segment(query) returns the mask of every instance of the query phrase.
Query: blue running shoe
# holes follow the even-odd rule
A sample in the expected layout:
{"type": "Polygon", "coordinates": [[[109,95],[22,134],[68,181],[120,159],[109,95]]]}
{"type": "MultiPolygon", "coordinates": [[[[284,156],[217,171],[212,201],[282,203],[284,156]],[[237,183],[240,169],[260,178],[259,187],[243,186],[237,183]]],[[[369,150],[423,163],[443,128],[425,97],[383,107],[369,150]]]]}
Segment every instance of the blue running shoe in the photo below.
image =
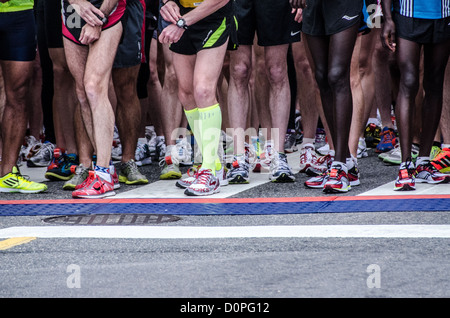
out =
{"type": "Polygon", "coordinates": [[[384,127],[380,135],[380,142],[377,144],[375,152],[379,153],[386,152],[391,150],[394,149],[394,148],[397,143],[397,137],[395,132],[392,128],[384,127]]]}

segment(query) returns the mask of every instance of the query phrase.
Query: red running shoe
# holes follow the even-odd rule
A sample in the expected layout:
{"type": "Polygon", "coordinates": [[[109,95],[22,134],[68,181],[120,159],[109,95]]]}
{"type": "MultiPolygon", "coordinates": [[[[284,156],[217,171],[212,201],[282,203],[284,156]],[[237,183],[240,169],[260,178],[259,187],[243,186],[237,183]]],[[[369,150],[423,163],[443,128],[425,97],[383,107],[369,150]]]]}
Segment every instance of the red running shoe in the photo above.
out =
{"type": "Polygon", "coordinates": [[[72,192],[72,198],[101,198],[115,195],[114,188],[114,184],[112,180],[110,181],[105,180],[100,177],[96,175],[95,171],[89,171],[89,175],[87,179],[82,183],[82,187],[72,192]]]}

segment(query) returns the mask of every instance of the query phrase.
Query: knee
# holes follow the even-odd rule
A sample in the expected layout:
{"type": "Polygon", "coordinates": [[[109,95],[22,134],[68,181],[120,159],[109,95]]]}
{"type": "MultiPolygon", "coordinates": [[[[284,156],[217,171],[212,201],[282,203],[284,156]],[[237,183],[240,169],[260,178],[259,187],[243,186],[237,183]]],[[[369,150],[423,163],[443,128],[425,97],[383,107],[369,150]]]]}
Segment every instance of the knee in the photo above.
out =
{"type": "Polygon", "coordinates": [[[103,94],[107,95],[108,86],[106,86],[106,90],[103,88],[102,81],[98,76],[94,75],[90,75],[85,77],[84,82],[84,89],[86,96],[89,100],[95,100],[97,99],[103,94]]]}
{"type": "Polygon", "coordinates": [[[406,96],[411,97],[415,97],[418,91],[419,87],[419,77],[417,73],[412,71],[405,71],[401,73],[400,82],[400,89],[402,93],[406,96]]]}
{"type": "Polygon", "coordinates": [[[251,74],[252,69],[250,64],[245,62],[234,63],[230,68],[230,75],[236,83],[240,83],[244,85],[247,85],[251,74]]]}
{"type": "Polygon", "coordinates": [[[287,78],[287,67],[278,64],[276,65],[270,65],[267,69],[267,73],[268,79],[271,84],[276,84],[284,82],[287,78]]]}
{"type": "Polygon", "coordinates": [[[209,83],[204,82],[200,82],[195,85],[194,90],[194,98],[198,105],[199,104],[208,104],[212,102],[215,98],[216,92],[215,87],[209,83]]]}
{"type": "Polygon", "coordinates": [[[334,90],[339,90],[344,88],[348,88],[350,87],[349,74],[349,70],[346,70],[344,67],[338,66],[330,68],[330,69],[327,76],[330,87],[334,90]]]}

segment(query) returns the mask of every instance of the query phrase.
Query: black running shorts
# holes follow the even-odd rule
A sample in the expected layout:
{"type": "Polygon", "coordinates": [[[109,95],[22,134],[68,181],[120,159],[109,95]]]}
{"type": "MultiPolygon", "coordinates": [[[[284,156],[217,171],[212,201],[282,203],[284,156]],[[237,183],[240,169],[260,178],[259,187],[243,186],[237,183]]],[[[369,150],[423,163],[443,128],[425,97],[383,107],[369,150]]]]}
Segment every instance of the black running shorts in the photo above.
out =
{"type": "Polygon", "coordinates": [[[307,7],[303,10],[303,23],[302,32],[308,35],[315,36],[326,36],[335,34],[345,30],[357,24],[359,25],[363,16],[362,12],[363,6],[363,0],[306,0],[307,7]]]}
{"type": "Polygon", "coordinates": [[[44,29],[47,44],[48,48],[63,48],[62,24],[61,9],[61,0],[40,0],[43,2],[44,10],[44,29]]]}
{"type": "MultiPolygon", "coordinates": [[[[197,54],[200,50],[205,49],[218,47],[226,43],[230,38],[233,42],[233,33],[235,29],[235,23],[231,8],[231,2],[227,2],[229,3],[214,13],[194,24],[190,26],[184,32],[179,41],[170,45],[170,50],[178,54],[191,55],[197,54]]],[[[180,6],[181,15],[183,15],[190,10],[180,6]]],[[[228,46],[230,49],[230,44],[228,46]]]]}
{"type": "Polygon", "coordinates": [[[35,18],[33,10],[23,10],[25,11],[7,12],[0,12],[0,60],[17,61],[33,61],[36,56],[37,47],[36,32],[35,18]]]}
{"type": "Polygon", "coordinates": [[[401,38],[421,44],[436,44],[450,40],[450,17],[439,19],[425,19],[406,17],[397,12],[393,12],[393,17],[396,27],[396,35],[401,38]]]}
{"type": "Polygon", "coordinates": [[[145,61],[145,48],[144,44],[145,28],[145,0],[127,0],[126,9],[126,22],[124,25],[122,40],[117,49],[116,57],[114,61],[113,68],[121,68],[139,65],[145,61]]]}
{"type": "Polygon", "coordinates": [[[301,24],[294,21],[295,14],[292,14],[292,9],[288,0],[235,0],[235,13],[238,24],[238,30],[237,35],[239,45],[253,45],[256,31],[258,39],[258,45],[263,46],[270,46],[288,44],[300,41],[301,35],[300,36],[301,24]]]}

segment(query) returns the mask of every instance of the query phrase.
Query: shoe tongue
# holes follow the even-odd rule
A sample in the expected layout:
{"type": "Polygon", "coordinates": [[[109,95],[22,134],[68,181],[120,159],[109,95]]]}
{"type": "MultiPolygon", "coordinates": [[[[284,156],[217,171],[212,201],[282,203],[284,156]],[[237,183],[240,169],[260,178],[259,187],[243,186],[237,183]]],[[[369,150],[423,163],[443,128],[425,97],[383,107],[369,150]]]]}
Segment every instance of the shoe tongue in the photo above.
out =
{"type": "Polygon", "coordinates": [[[13,174],[20,174],[20,172],[17,166],[13,166],[12,171],[13,174]]]}

